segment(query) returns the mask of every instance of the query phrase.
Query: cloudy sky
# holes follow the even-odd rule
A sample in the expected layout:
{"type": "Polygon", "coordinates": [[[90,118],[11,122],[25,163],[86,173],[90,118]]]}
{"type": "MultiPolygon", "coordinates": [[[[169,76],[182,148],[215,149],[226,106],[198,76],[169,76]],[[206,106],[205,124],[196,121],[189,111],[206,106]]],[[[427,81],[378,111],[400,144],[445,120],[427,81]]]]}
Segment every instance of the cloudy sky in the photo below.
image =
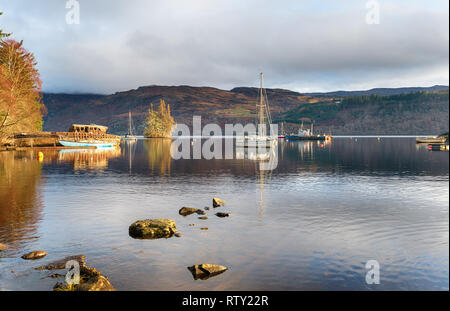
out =
{"type": "Polygon", "coordinates": [[[228,89],[238,86],[257,86],[259,72],[264,71],[266,87],[281,87],[303,92],[366,89],[377,87],[427,86],[438,84],[449,85],[449,0],[418,1],[410,0],[377,0],[380,6],[379,24],[366,24],[367,0],[328,1],[308,0],[301,1],[227,0],[127,0],[78,0],[80,7],[80,21],[79,25],[66,23],[66,0],[0,0],[0,29],[13,33],[13,39],[24,41],[24,46],[36,56],[45,91],[54,92],[77,92],[112,93],[136,88],[145,85],[178,85],[211,86],[228,89]]]}

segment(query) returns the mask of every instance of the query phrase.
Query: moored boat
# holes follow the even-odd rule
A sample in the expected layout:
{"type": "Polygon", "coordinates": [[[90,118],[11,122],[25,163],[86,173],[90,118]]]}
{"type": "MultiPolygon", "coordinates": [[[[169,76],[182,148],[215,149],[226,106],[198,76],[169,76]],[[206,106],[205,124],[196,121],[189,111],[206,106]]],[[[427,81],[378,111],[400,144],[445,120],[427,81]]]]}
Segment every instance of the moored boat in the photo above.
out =
{"type": "Polygon", "coordinates": [[[131,113],[131,111],[129,111],[129,118],[128,127],[128,131],[124,138],[125,140],[130,142],[137,141],[137,137],[134,132],[134,128],[131,113]]]}
{"type": "Polygon", "coordinates": [[[428,136],[430,137],[422,138],[416,138],[416,143],[425,143],[430,144],[435,143],[439,144],[440,143],[445,143],[446,139],[445,137],[439,136],[428,136]]]}
{"type": "Polygon", "coordinates": [[[261,71],[260,76],[260,86],[258,95],[259,99],[257,102],[258,114],[258,126],[257,133],[236,138],[236,146],[242,148],[271,148],[277,145],[276,137],[268,136],[267,133],[267,124],[268,122],[269,128],[272,122],[266,90],[263,87],[263,74],[261,71]]]}
{"type": "Polygon", "coordinates": [[[59,138],[59,143],[64,146],[69,147],[89,147],[91,146],[99,148],[109,148],[117,146],[120,144],[120,136],[110,134],[106,134],[108,127],[93,124],[87,125],[73,124],[70,128],[68,132],[58,132],[57,134],[59,138]]]}

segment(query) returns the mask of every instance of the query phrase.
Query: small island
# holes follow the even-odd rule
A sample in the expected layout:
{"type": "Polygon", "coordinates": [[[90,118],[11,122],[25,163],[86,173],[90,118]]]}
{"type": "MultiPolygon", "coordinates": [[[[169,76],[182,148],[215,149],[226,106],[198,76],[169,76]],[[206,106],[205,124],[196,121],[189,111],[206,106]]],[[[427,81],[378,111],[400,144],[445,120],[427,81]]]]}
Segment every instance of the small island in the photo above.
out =
{"type": "Polygon", "coordinates": [[[170,111],[170,105],[165,103],[164,99],[160,99],[160,105],[158,110],[154,110],[153,104],[150,105],[150,109],[148,111],[148,115],[146,121],[146,126],[144,132],[144,136],[148,138],[170,138],[171,136],[172,128],[175,123],[170,111]]]}

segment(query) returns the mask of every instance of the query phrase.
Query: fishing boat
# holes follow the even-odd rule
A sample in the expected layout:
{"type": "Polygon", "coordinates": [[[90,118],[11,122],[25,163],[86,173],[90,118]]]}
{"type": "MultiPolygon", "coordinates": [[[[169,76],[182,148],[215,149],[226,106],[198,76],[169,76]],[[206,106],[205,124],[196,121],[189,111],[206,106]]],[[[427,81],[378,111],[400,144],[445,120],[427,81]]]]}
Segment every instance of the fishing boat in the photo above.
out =
{"type": "Polygon", "coordinates": [[[257,131],[257,133],[236,138],[236,146],[243,148],[271,148],[277,145],[277,140],[273,137],[267,135],[267,127],[266,123],[272,124],[268,100],[266,91],[263,87],[263,74],[261,71],[260,76],[260,87],[258,95],[259,99],[257,102],[259,125],[257,131]]]}
{"type": "Polygon", "coordinates": [[[311,124],[311,128],[309,129],[303,129],[303,121],[301,127],[299,130],[297,134],[295,134],[285,135],[285,139],[288,140],[292,140],[303,141],[308,140],[313,141],[326,140],[330,140],[332,136],[324,135],[314,135],[313,130],[314,126],[312,122],[311,124]]]}
{"type": "Polygon", "coordinates": [[[69,147],[87,147],[108,148],[117,147],[120,143],[120,136],[108,134],[106,134],[108,127],[99,125],[92,124],[88,125],[74,124],[70,127],[68,132],[56,132],[59,138],[59,142],[62,146],[69,147]]]}
{"type": "Polygon", "coordinates": [[[131,113],[131,111],[129,111],[128,129],[128,131],[124,138],[128,141],[135,141],[137,140],[137,136],[135,134],[133,129],[134,129],[131,113]]]}

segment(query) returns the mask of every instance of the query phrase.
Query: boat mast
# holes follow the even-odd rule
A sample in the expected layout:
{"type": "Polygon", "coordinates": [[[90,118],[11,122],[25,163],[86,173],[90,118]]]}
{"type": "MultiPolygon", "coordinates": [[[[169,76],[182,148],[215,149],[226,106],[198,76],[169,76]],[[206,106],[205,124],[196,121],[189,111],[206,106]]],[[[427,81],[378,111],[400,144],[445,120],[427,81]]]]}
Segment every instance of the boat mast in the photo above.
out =
{"type": "Polygon", "coordinates": [[[260,92],[259,111],[259,120],[258,133],[260,137],[265,136],[266,136],[265,121],[265,115],[264,110],[265,106],[264,103],[263,84],[263,74],[261,71],[260,76],[260,92]]]}
{"type": "Polygon", "coordinates": [[[129,121],[128,136],[133,136],[132,126],[131,111],[129,111],[129,121]]]}

